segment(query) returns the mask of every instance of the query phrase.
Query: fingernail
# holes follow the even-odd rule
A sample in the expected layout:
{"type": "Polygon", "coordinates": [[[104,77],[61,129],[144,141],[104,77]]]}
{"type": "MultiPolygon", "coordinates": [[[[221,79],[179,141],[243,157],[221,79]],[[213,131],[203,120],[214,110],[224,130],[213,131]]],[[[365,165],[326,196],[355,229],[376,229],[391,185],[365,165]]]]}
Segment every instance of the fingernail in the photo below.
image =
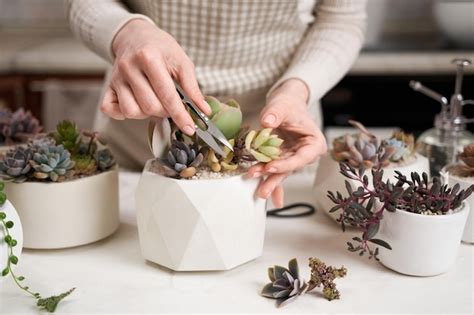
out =
{"type": "Polygon", "coordinates": [[[262,176],[261,175],[261,173],[260,172],[257,172],[253,173],[252,177],[255,178],[262,176]]]}
{"type": "Polygon", "coordinates": [[[189,125],[188,125],[184,127],[183,130],[187,135],[191,136],[193,135],[195,131],[193,127],[189,125]]]}
{"type": "Polygon", "coordinates": [[[276,173],[277,171],[277,169],[273,167],[272,167],[268,169],[267,172],[272,173],[276,173]]]}
{"type": "Polygon", "coordinates": [[[264,119],[263,121],[265,124],[272,125],[274,124],[276,120],[276,116],[273,114],[268,114],[264,119]]]}

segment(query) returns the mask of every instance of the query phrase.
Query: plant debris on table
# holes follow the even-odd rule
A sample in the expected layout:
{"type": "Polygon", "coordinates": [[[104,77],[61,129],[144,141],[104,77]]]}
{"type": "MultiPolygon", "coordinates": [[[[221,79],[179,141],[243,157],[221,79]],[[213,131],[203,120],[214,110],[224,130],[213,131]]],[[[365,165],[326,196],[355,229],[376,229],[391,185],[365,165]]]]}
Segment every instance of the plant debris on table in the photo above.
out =
{"type": "Polygon", "coordinates": [[[373,249],[368,243],[376,244],[390,250],[391,246],[386,241],[376,238],[383,216],[385,211],[394,212],[400,210],[423,215],[449,215],[459,208],[464,200],[469,197],[474,189],[474,184],[464,190],[459,190],[461,185],[457,184],[451,188],[447,185],[443,185],[439,177],[433,177],[430,182],[426,173],[420,175],[415,172],[411,172],[411,180],[396,170],[397,183],[392,183],[388,180],[383,180],[383,170],[380,166],[372,169],[372,186],[369,185],[369,179],[362,164],[358,170],[348,163],[340,163],[340,171],[343,176],[358,183],[360,186],[354,191],[348,180],[345,181],[347,193],[345,198],[341,192],[328,192],[328,197],[336,204],[329,212],[341,211],[338,221],[341,225],[343,232],[346,225],[355,227],[362,231],[361,237],[354,237],[352,242],[347,243],[349,251],[358,253],[362,257],[366,252],[372,258],[378,261],[378,248],[373,249]]]}
{"type": "Polygon", "coordinates": [[[311,279],[307,282],[300,278],[298,265],[296,257],[288,262],[288,268],[276,265],[268,269],[268,276],[271,282],[265,285],[261,293],[265,297],[275,299],[278,307],[286,305],[295,300],[301,295],[303,295],[317,288],[322,288],[323,293],[327,300],[340,299],[340,294],[334,282],[335,278],[344,278],[347,274],[347,270],[345,267],[335,268],[327,265],[318,258],[309,258],[309,266],[311,270],[311,279]]]}
{"type": "MultiPolygon", "coordinates": [[[[43,298],[40,293],[32,291],[28,286],[23,284],[26,277],[17,275],[14,273],[12,265],[17,265],[19,261],[18,257],[13,254],[13,249],[17,244],[17,240],[12,237],[9,230],[14,227],[14,222],[8,219],[5,212],[0,211],[0,223],[3,227],[4,233],[5,235],[3,241],[8,245],[7,265],[1,272],[1,277],[7,277],[9,274],[19,288],[33,297],[37,300],[36,304],[40,310],[45,310],[49,312],[54,312],[61,301],[73,292],[76,288],[73,288],[59,295],[43,298]]],[[[0,181],[0,207],[4,205],[7,199],[7,197],[4,191],[4,183],[0,181]]]]}

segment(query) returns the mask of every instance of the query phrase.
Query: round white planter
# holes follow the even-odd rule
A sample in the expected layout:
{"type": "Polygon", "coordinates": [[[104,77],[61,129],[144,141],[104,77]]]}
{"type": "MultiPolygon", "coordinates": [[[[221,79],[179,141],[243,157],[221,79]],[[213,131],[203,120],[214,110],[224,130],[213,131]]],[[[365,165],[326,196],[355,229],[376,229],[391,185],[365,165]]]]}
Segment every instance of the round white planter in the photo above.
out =
{"type": "MultiPolygon", "coordinates": [[[[474,214],[473,216],[474,208],[474,196],[472,195],[464,202],[468,203],[471,210],[467,219],[462,238],[462,241],[469,243],[474,243],[474,214]]],[[[474,178],[464,178],[452,175],[447,172],[445,167],[441,173],[445,181],[448,185],[452,187],[456,184],[460,184],[460,189],[466,189],[474,184],[474,178]]]]}
{"type": "MultiPolygon", "coordinates": [[[[333,219],[335,220],[340,217],[340,212],[329,213],[330,209],[336,205],[327,197],[328,191],[333,191],[334,193],[338,191],[344,195],[348,193],[345,187],[345,180],[349,181],[354,190],[361,185],[360,183],[346,178],[340,173],[340,169],[339,162],[335,161],[331,156],[329,153],[321,157],[316,176],[314,185],[315,199],[315,203],[318,210],[322,210],[333,219]]],[[[384,168],[384,180],[390,179],[391,182],[396,182],[395,175],[395,170],[399,171],[408,178],[412,172],[425,172],[429,173],[429,162],[427,158],[416,153],[414,160],[409,164],[397,166],[398,165],[391,166],[384,168]]],[[[368,169],[365,174],[369,177],[369,182],[371,187],[372,179],[371,171],[368,169]]]]}
{"type": "Polygon", "coordinates": [[[454,265],[460,244],[464,226],[469,213],[469,205],[464,202],[461,209],[453,214],[441,215],[424,215],[411,213],[399,210],[395,212],[385,212],[384,217],[381,222],[379,232],[376,238],[384,240],[391,245],[392,251],[379,246],[379,258],[381,263],[387,267],[402,274],[417,276],[433,276],[446,272],[454,265]]]}
{"type": "Polygon", "coordinates": [[[118,170],[117,168],[92,176],[59,183],[26,182],[22,183],[6,183],[5,190],[9,199],[15,206],[22,221],[24,234],[24,247],[35,249],[50,249],[72,247],[95,242],[112,234],[119,227],[118,188],[118,170]]]}
{"type": "Polygon", "coordinates": [[[173,270],[180,271],[228,270],[261,256],[264,239],[266,214],[265,201],[256,197],[255,193],[259,179],[244,179],[242,175],[221,179],[197,180],[179,180],[165,177],[148,171],[152,161],[148,161],[141,177],[136,193],[137,220],[141,250],[144,258],[173,270]]]}
{"type": "MultiPolygon", "coordinates": [[[[9,229],[10,234],[13,239],[17,240],[17,245],[13,248],[13,252],[15,256],[20,257],[22,251],[23,243],[23,234],[22,225],[19,217],[15,209],[8,199],[0,209],[0,212],[4,212],[6,215],[6,221],[12,221],[15,225],[9,229]]],[[[4,241],[6,234],[3,224],[0,224],[0,272],[6,267],[9,255],[8,246],[4,241]]],[[[4,277],[0,277],[0,283],[4,277]]]]}

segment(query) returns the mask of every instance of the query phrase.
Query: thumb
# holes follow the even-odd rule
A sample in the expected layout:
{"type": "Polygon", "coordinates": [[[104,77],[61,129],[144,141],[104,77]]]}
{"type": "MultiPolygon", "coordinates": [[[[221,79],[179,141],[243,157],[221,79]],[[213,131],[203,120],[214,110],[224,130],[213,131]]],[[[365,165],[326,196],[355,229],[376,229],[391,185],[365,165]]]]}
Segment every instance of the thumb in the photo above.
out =
{"type": "Polygon", "coordinates": [[[274,103],[270,103],[263,108],[265,109],[262,110],[260,122],[264,128],[276,128],[280,126],[284,119],[287,114],[288,106],[284,103],[276,102],[274,103]]]}

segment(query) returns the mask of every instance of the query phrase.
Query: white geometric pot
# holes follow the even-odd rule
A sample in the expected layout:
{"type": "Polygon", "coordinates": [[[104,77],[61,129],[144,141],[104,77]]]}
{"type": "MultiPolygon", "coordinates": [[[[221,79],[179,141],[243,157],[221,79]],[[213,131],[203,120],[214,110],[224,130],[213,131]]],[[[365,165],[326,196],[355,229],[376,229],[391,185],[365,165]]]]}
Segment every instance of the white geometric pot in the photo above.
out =
{"type": "Polygon", "coordinates": [[[113,169],[96,175],[59,183],[47,182],[6,183],[5,191],[9,199],[15,206],[22,222],[24,235],[24,247],[35,249],[50,249],[72,247],[91,243],[102,239],[112,234],[119,227],[118,188],[118,168],[113,169]]]}
{"type": "MultiPolygon", "coordinates": [[[[474,195],[472,195],[464,202],[468,203],[471,210],[467,219],[462,238],[462,241],[469,243],[474,243],[474,214],[473,216],[474,208],[474,195]]],[[[460,189],[466,189],[474,184],[474,177],[460,177],[450,174],[444,167],[441,173],[446,183],[451,187],[456,184],[460,184],[460,189]]]]}
{"type": "MultiPolygon", "coordinates": [[[[348,193],[345,187],[345,180],[348,180],[354,190],[356,190],[360,185],[360,183],[346,178],[340,173],[340,168],[339,163],[332,158],[330,152],[321,157],[317,171],[314,184],[315,202],[318,209],[322,210],[334,220],[340,217],[340,211],[329,213],[330,209],[335,205],[327,196],[328,191],[336,192],[339,191],[344,195],[348,193]]],[[[418,154],[415,154],[413,161],[407,164],[400,165],[392,164],[388,167],[383,168],[384,172],[383,180],[390,179],[391,183],[396,182],[395,175],[395,171],[399,171],[408,178],[412,172],[425,172],[429,173],[429,162],[427,158],[418,154]]],[[[372,180],[371,172],[368,168],[365,173],[369,179],[369,186],[371,186],[372,180]]]]}
{"type": "Polygon", "coordinates": [[[440,215],[429,215],[415,214],[400,210],[393,212],[385,211],[381,222],[379,231],[376,237],[385,241],[391,245],[392,251],[379,246],[379,258],[381,263],[387,267],[402,274],[417,276],[434,276],[448,271],[455,264],[465,223],[469,213],[469,205],[464,202],[461,209],[452,214],[440,215]]]}
{"type": "MultiPolygon", "coordinates": [[[[4,205],[0,207],[0,212],[4,212],[6,215],[6,221],[12,221],[15,225],[9,229],[10,236],[17,241],[17,245],[13,249],[13,254],[19,258],[21,254],[23,245],[23,236],[22,225],[19,217],[13,205],[7,200],[4,205]]],[[[0,272],[6,267],[9,255],[8,245],[4,242],[6,234],[7,235],[3,224],[0,224],[0,272]]],[[[0,277],[0,283],[4,277],[0,277]]],[[[14,267],[16,265],[11,265],[14,267]]]]}
{"type": "Polygon", "coordinates": [[[235,176],[221,179],[179,180],[162,176],[149,171],[151,161],[148,161],[142,174],[136,193],[137,222],[142,255],[148,260],[176,271],[228,270],[261,256],[264,240],[266,214],[265,209],[265,201],[256,197],[255,193],[259,179],[246,179],[242,176],[235,176]]]}

